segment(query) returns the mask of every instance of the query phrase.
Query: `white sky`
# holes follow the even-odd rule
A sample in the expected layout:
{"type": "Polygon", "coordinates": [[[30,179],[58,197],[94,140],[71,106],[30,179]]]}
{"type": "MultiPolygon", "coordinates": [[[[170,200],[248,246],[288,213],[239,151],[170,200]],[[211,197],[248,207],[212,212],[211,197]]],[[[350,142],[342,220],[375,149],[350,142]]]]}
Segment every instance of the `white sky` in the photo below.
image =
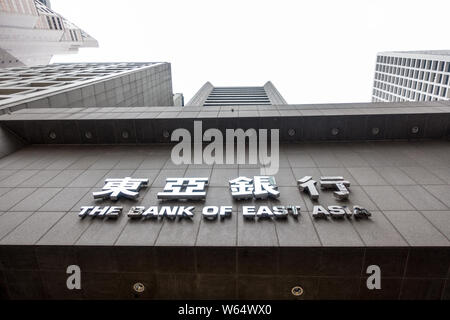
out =
{"type": "Polygon", "coordinates": [[[304,1],[200,0],[76,0],[51,0],[52,8],[84,30],[99,41],[99,48],[81,49],[78,54],[55,56],[51,62],[166,61],[172,63],[173,92],[183,92],[186,103],[207,80],[216,86],[262,85],[270,79],[290,104],[344,102],[366,102],[371,100],[371,94],[376,53],[382,51],[450,49],[449,24],[450,0],[424,0],[331,1],[325,0],[304,1]]]}

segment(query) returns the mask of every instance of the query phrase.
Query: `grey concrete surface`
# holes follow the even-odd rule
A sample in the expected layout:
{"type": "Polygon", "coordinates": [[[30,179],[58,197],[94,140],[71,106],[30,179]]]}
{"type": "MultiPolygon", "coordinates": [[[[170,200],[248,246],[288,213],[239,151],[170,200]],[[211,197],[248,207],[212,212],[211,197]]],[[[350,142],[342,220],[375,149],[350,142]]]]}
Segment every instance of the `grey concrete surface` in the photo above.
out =
{"type": "MultiPolygon", "coordinates": [[[[14,212],[33,212],[32,216],[50,212],[67,217],[42,228],[37,239],[26,240],[27,233],[17,232],[20,242],[32,245],[41,243],[58,245],[61,238],[57,236],[52,243],[53,228],[60,229],[60,224],[78,230],[77,224],[86,224],[80,219],[72,219],[73,226],[68,225],[68,216],[75,215],[81,205],[108,205],[108,201],[95,201],[91,193],[101,188],[107,177],[139,176],[150,179],[150,186],[142,191],[137,201],[119,200],[125,211],[134,205],[162,205],[156,196],[169,176],[205,176],[211,178],[205,203],[195,201],[191,203],[196,207],[196,214],[192,222],[170,223],[155,223],[151,221],[132,223],[124,214],[116,221],[110,222],[94,219],[80,237],[69,244],[110,244],[132,243],[136,245],[153,246],[165,245],[182,246],[210,245],[223,246],[358,246],[450,246],[445,215],[450,209],[448,198],[450,191],[449,180],[439,172],[450,172],[450,147],[447,142],[428,142],[314,143],[282,145],[280,155],[280,168],[275,177],[281,192],[280,200],[236,201],[232,199],[227,186],[228,180],[243,175],[259,175],[258,166],[238,165],[234,168],[218,165],[207,167],[189,165],[178,168],[170,161],[170,145],[128,146],[30,146],[0,159],[0,208],[5,214],[0,217],[0,222],[14,212]],[[337,221],[312,219],[311,212],[315,203],[296,187],[296,180],[309,174],[318,179],[325,174],[341,174],[352,183],[349,205],[359,204],[374,212],[373,218],[368,221],[337,221]],[[297,204],[302,206],[303,213],[299,221],[291,218],[284,222],[274,221],[245,222],[240,217],[241,207],[252,203],[256,205],[297,204]],[[235,216],[230,221],[206,222],[201,217],[202,205],[228,205],[234,206],[235,216]],[[138,242],[133,229],[142,230],[142,225],[147,225],[156,235],[142,238],[142,243],[138,242]],[[345,155],[358,161],[349,161],[339,155],[345,155]],[[98,240],[100,232],[105,232],[104,240],[98,240]],[[431,212],[437,212],[434,219],[431,212]]],[[[318,202],[323,205],[338,205],[331,192],[322,191],[318,202]]],[[[0,238],[0,244],[12,244],[19,239],[14,236],[0,238]]],[[[19,225],[10,225],[12,234],[19,225]]]]}

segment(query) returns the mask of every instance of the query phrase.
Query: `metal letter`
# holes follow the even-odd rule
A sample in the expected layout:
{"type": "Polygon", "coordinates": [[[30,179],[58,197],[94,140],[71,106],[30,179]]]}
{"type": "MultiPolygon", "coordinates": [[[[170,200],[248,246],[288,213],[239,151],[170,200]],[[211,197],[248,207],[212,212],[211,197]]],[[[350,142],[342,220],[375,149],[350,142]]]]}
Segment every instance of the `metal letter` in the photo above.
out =
{"type": "Polygon", "coordinates": [[[88,212],[95,207],[92,206],[83,206],[82,205],[81,210],[79,214],[78,213],[79,217],[85,217],[88,213],[88,212]]]}
{"type": "Polygon", "coordinates": [[[194,207],[192,206],[186,207],[182,206],[178,208],[177,215],[180,218],[192,218],[194,214],[193,213],[194,207]]]}
{"type": "Polygon", "coordinates": [[[253,180],[249,178],[241,176],[235,179],[229,181],[229,185],[231,190],[232,197],[237,200],[245,199],[249,199],[253,198],[253,192],[254,188],[253,184],[253,180]]]}
{"type": "Polygon", "coordinates": [[[287,218],[288,212],[288,210],[283,206],[275,206],[271,209],[273,209],[273,213],[275,218],[278,219],[283,219],[287,218]]]}
{"type": "Polygon", "coordinates": [[[316,188],[316,184],[317,182],[313,180],[311,176],[306,176],[297,181],[299,188],[301,191],[309,193],[310,196],[312,200],[316,200],[319,198],[319,194],[316,188]]]}
{"type": "Polygon", "coordinates": [[[95,217],[96,216],[101,216],[101,217],[105,216],[109,209],[109,206],[103,207],[96,206],[89,212],[89,216],[95,217]]]}
{"type": "Polygon", "coordinates": [[[151,206],[146,210],[142,214],[144,218],[151,218],[156,219],[158,216],[158,207],[156,206],[151,206]]]}
{"type": "Polygon", "coordinates": [[[287,206],[286,208],[289,214],[290,212],[291,214],[294,218],[298,218],[299,215],[301,211],[301,206],[296,206],[290,205],[292,206],[287,206]]]}
{"type": "Polygon", "coordinates": [[[260,206],[258,209],[257,213],[257,217],[260,218],[270,218],[274,215],[268,206],[260,206]]]}
{"type": "Polygon", "coordinates": [[[136,199],[138,196],[140,188],[148,186],[148,179],[134,179],[130,177],[127,177],[122,179],[106,179],[104,186],[100,192],[93,192],[94,199],[101,198],[106,199],[110,199],[116,201],[121,196],[132,199],[136,199]]]}
{"type": "Polygon", "coordinates": [[[353,213],[355,218],[367,218],[371,216],[371,213],[366,209],[362,207],[358,206],[353,206],[353,213]]]}
{"type": "Polygon", "coordinates": [[[212,220],[216,219],[219,212],[219,208],[216,206],[205,206],[207,207],[203,207],[203,209],[202,213],[203,217],[207,219],[212,220]]]}
{"type": "Polygon", "coordinates": [[[329,177],[321,177],[320,179],[321,189],[327,189],[338,190],[333,192],[334,197],[338,200],[347,200],[349,196],[349,190],[346,188],[350,187],[350,182],[345,180],[344,179],[344,178],[340,176],[333,177],[327,176],[329,177]]]}
{"type": "Polygon", "coordinates": [[[106,214],[107,217],[110,218],[117,219],[117,218],[122,211],[122,207],[111,206],[110,208],[106,214]]]}
{"type": "Polygon", "coordinates": [[[329,212],[322,206],[320,205],[316,205],[313,207],[313,211],[312,216],[315,218],[327,218],[329,216],[329,212]]]}
{"type": "Polygon", "coordinates": [[[244,218],[249,219],[254,219],[256,210],[255,207],[256,206],[244,206],[242,207],[243,213],[244,218]]]}
{"type": "Polygon", "coordinates": [[[157,197],[159,199],[173,199],[180,200],[178,199],[193,200],[204,200],[206,197],[206,187],[208,184],[208,178],[167,178],[165,186],[163,192],[158,192],[157,197]]]}
{"type": "Polygon", "coordinates": [[[273,198],[277,198],[281,195],[276,184],[275,179],[273,176],[254,176],[254,191],[253,191],[255,199],[266,199],[269,197],[273,198]]]}
{"type": "Polygon", "coordinates": [[[220,215],[221,219],[223,219],[231,216],[232,212],[232,206],[221,206],[220,209],[220,215]]]}
{"type": "Polygon", "coordinates": [[[254,198],[259,199],[266,199],[269,197],[274,198],[278,198],[280,194],[274,178],[273,176],[254,176],[254,179],[247,178],[242,176],[235,179],[229,181],[232,197],[237,200],[254,198]]]}
{"type": "Polygon", "coordinates": [[[331,215],[332,218],[342,218],[344,217],[346,213],[343,207],[339,206],[328,206],[328,210],[331,215]]]}
{"type": "Polygon", "coordinates": [[[167,217],[171,219],[174,219],[176,216],[178,209],[178,207],[162,206],[158,214],[161,217],[167,217]]]}
{"type": "Polygon", "coordinates": [[[128,217],[133,219],[140,218],[141,218],[143,213],[145,209],[145,207],[141,206],[134,206],[136,207],[131,207],[127,215],[128,217]]]}
{"type": "Polygon", "coordinates": [[[343,206],[343,208],[345,211],[346,217],[350,219],[352,217],[353,213],[351,209],[347,206],[343,206]]]}

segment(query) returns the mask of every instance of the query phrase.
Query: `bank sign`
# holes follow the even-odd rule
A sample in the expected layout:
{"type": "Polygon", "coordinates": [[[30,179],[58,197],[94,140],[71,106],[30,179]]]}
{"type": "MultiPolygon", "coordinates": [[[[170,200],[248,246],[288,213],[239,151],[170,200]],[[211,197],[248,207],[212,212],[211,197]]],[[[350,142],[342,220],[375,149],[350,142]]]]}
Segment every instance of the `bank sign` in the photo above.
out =
{"type": "MultiPolygon", "coordinates": [[[[193,218],[196,207],[187,205],[190,200],[206,200],[209,178],[183,178],[167,178],[164,189],[156,194],[163,204],[165,200],[180,201],[180,206],[133,206],[126,215],[132,219],[158,219],[193,218]]],[[[299,189],[310,197],[317,204],[313,206],[312,217],[317,218],[367,218],[371,216],[368,210],[360,206],[349,207],[345,205],[350,195],[350,182],[339,176],[324,176],[320,178],[320,189],[325,192],[332,192],[336,200],[343,204],[325,207],[318,204],[319,194],[317,183],[312,176],[306,176],[297,181],[299,189]]],[[[252,199],[258,200],[272,198],[276,200],[280,195],[274,176],[255,176],[251,178],[241,176],[229,181],[229,192],[236,201],[252,199]]],[[[125,177],[121,179],[107,179],[101,191],[93,192],[94,199],[116,201],[120,198],[138,199],[141,188],[148,187],[149,179],[125,177]]],[[[263,205],[257,206],[242,206],[242,213],[245,219],[263,218],[276,219],[286,219],[289,215],[296,218],[300,215],[302,208],[298,205],[289,204],[272,206],[263,205]]],[[[83,217],[117,218],[123,212],[123,207],[117,206],[82,206],[78,216],[83,217]]],[[[230,206],[203,206],[201,213],[203,218],[213,220],[219,218],[223,219],[231,216],[234,207],[230,206]]]]}

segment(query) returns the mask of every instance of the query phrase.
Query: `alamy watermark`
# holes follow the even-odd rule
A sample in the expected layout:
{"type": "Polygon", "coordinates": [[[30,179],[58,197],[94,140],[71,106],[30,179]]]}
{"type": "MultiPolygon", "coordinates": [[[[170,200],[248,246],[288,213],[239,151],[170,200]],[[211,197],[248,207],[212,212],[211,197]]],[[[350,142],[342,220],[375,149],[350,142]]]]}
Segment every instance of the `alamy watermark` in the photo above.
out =
{"type": "Polygon", "coordinates": [[[66,270],[66,273],[69,274],[69,275],[66,281],[66,285],[69,290],[75,290],[73,289],[80,290],[81,288],[81,270],[79,266],[77,265],[69,265],[66,270]]]}
{"type": "Polygon", "coordinates": [[[380,290],[381,288],[381,268],[377,265],[369,265],[366,270],[366,273],[370,275],[367,279],[366,281],[366,285],[369,290],[375,290],[373,289],[380,290]]]}
{"type": "Polygon", "coordinates": [[[261,165],[261,174],[266,175],[273,175],[277,173],[279,168],[279,129],[270,129],[270,146],[269,145],[268,129],[261,129],[257,130],[252,128],[246,130],[240,129],[225,129],[225,140],[223,134],[219,129],[213,128],[207,129],[204,133],[202,127],[202,121],[194,121],[194,136],[186,129],[180,128],[173,131],[171,137],[171,141],[179,142],[173,147],[171,154],[172,162],[177,165],[184,164],[257,164],[261,165]],[[204,146],[205,141],[208,145],[204,146]],[[270,147],[270,154],[268,149],[270,147]]]}

